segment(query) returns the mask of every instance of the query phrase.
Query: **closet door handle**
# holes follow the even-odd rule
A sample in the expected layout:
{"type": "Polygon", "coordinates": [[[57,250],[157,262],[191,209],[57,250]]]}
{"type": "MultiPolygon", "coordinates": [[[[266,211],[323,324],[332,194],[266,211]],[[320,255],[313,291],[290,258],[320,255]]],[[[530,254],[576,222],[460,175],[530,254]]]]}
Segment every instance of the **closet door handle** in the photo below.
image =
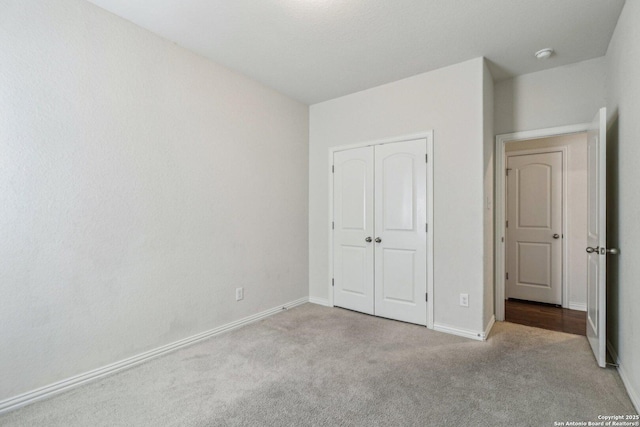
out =
{"type": "Polygon", "coordinates": [[[555,239],[558,239],[560,237],[559,234],[553,234],[553,236],[551,236],[555,239]]]}
{"type": "Polygon", "coordinates": [[[366,237],[365,240],[367,242],[372,242],[372,238],[370,237],[366,237]]]}
{"type": "Polygon", "coordinates": [[[376,243],[381,243],[382,239],[381,241],[381,238],[377,237],[375,240],[376,243]]]}

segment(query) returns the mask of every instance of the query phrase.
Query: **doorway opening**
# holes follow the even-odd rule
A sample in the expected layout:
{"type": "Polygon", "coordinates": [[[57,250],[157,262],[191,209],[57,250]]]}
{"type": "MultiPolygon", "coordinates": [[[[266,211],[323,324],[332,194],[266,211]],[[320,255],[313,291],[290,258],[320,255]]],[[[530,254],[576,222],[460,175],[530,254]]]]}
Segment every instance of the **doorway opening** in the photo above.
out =
{"type": "Polygon", "coordinates": [[[503,141],[501,159],[504,166],[502,183],[504,191],[497,200],[504,218],[500,244],[503,249],[502,257],[497,257],[502,263],[502,282],[496,293],[499,299],[495,307],[502,312],[501,320],[586,336],[587,283],[587,258],[585,253],[587,229],[587,130],[571,129],[570,133],[564,131],[542,135],[525,135],[503,141]]]}

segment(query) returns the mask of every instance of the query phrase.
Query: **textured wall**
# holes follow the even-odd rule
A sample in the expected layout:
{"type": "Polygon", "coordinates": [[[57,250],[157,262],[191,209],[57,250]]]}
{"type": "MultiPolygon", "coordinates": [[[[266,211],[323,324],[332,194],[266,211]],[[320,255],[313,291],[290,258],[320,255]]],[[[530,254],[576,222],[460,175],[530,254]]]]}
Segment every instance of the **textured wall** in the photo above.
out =
{"type": "Polygon", "coordinates": [[[307,223],[308,219],[308,108],[266,87],[208,61],[81,0],[0,0],[0,260],[0,400],[186,337],[308,295],[307,223]],[[234,287],[245,286],[245,301],[235,303],[234,287]]]}
{"type": "Polygon", "coordinates": [[[590,122],[597,111],[605,105],[605,59],[603,57],[524,75],[495,84],[495,133],[500,134],[590,122]]]}
{"type": "Polygon", "coordinates": [[[476,333],[484,330],[483,320],[483,198],[483,58],[478,58],[466,62],[311,106],[310,111],[310,247],[310,296],[318,298],[328,298],[330,280],[328,263],[329,185],[329,147],[339,146],[434,130],[434,221],[432,229],[434,234],[434,309],[435,323],[472,331],[476,333]],[[469,307],[459,307],[459,293],[469,293],[469,307]]]}
{"type": "Polygon", "coordinates": [[[608,258],[608,339],[619,358],[620,370],[628,390],[636,407],[640,412],[640,288],[640,192],[638,186],[640,175],[640,83],[640,1],[627,1],[620,18],[607,52],[607,105],[609,118],[608,183],[608,244],[621,250],[620,256],[608,258]]]}

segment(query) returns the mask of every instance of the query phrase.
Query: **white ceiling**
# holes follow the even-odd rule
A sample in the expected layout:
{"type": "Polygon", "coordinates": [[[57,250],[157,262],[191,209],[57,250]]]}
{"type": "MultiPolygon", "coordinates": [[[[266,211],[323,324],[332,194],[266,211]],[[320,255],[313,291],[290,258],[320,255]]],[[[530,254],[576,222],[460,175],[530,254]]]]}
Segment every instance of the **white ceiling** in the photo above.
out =
{"type": "Polygon", "coordinates": [[[488,58],[495,81],[510,77],[589,59],[604,55],[625,0],[88,0],[161,36],[308,104],[312,104],[481,56],[488,58]],[[534,51],[551,46],[558,53],[546,61],[535,60],[534,51]]]}

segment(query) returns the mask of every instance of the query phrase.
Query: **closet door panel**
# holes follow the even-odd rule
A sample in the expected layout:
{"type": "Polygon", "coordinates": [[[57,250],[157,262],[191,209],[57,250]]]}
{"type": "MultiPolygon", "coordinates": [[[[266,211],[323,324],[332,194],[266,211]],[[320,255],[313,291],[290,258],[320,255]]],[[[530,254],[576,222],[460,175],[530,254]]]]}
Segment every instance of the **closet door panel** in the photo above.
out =
{"type": "Polygon", "coordinates": [[[416,140],[375,146],[375,249],[374,253],[375,277],[375,315],[425,325],[426,325],[426,187],[426,139],[416,140]]]}
{"type": "Polygon", "coordinates": [[[333,244],[334,286],[334,305],[374,315],[374,271],[373,242],[367,242],[367,238],[373,236],[374,206],[374,151],[373,146],[334,152],[334,216],[333,244]]]}

